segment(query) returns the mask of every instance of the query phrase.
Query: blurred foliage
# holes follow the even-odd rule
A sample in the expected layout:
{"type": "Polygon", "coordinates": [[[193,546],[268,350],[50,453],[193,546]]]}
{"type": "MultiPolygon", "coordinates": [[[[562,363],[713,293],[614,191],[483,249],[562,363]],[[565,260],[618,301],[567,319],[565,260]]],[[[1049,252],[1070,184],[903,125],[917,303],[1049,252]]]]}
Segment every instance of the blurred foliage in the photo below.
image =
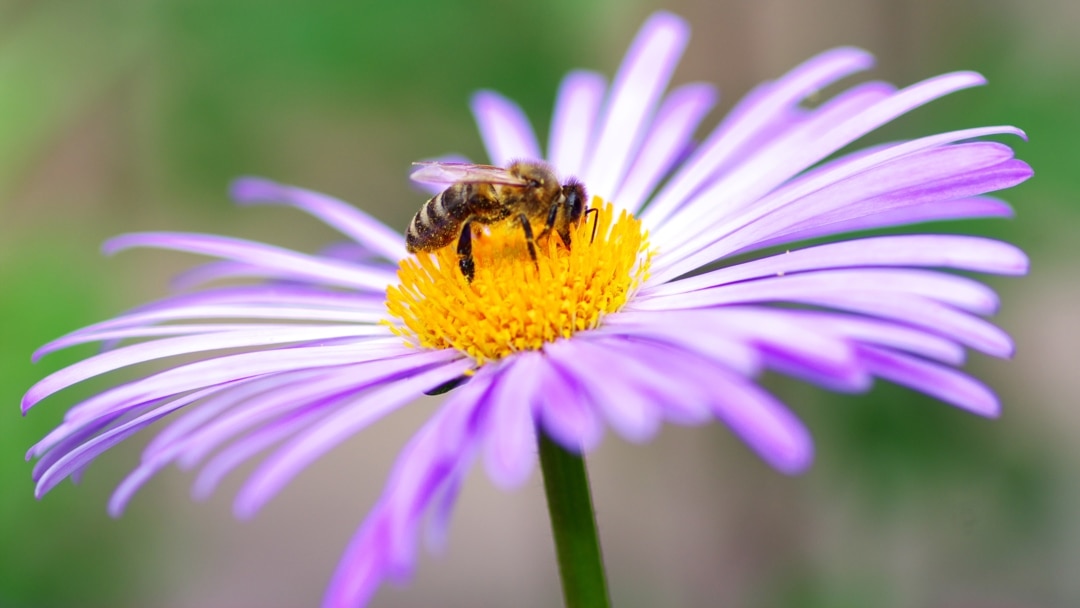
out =
{"type": "Polygon", "coordinates": [[[8,193],[57,136],[82,112],[118,83],[131,68],[145,47],[150,32],[141,26],[136,1],[104,0],[96,3],[22,2],[3,10],[4,26],[0,31],[0,134],[0,192],[8,193]]]}
{"type": "Polygon", "coordinates": [[[155,14],[156,43],[149,70],[158,76],[154,93],[161,99],[154,138],[166,147],[162,164],[173,176],[175,185],[201,184],[214,193],[233,176],[256,169],[277,175],[287,170],[275,165],[274,123],[317,109],[366,107],[418,113],[461,114],[471,93],[478,87],[497,82],[504,91],[524,101],[532,116],[544,116],[557,79],[582,53],[568,41],[585,40],[585,24],[567,17],[569,7],[542,3],[506,3],[495,0],[475,0],[465,3],[406,0],[399,2],[286,2],[200,0],[181,2],[161,2],[155,14]]]}
{"type": "MultiPolygon", "coordinates": [[[[0,606],[75,606],[121,604],[132,592],[115,573],[130,568],[131,556],[126,553],[125,542],[137,529],[130,521],[119,535],[104,512],[109,488],[94,482],[76,492],[62,486],[40,502],[34,498],[29,466],[23,457],[28,448],[63,419],[63,407],[53,399],[41,404],[21,420],[18,407],[22,392],[47,373],[86,355],[86,351],[57,354],[32,367],[28,365],[29,354],[45,340],[77,326],[99,320],[108,311],[102,304],[97,282],[79,263],[87,258],[81,242],[50,235],[38,235],[36,239],[20,242],[21,255],[32,264],[0,264],[0,285],[4,286],[0,306],[0,318],[5,318],[0,368],[4,370],[0,387],[0,398],[6,405],[0,413],[0,526],[0,606]]],[[[63,398],[86,396],[86,389],[74,390],[63,398]]]]}

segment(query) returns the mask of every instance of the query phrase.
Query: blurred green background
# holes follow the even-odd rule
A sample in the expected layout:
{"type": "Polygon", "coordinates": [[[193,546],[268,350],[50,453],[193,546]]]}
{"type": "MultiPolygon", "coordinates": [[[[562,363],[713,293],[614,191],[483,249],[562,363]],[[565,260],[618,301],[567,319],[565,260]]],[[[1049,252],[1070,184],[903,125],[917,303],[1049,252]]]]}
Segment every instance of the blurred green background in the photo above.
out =
{"type": "MultiPolygon", "coordinates": [[[[252,522],[236,523],[228,511],[234,483],[205,506],[186,497],[190,475],[170,470],[148,486],[119,521],[105,515],[106,496],[138,456],[137,445],[121,447],[92,468],[81,485],[66,484],[36,502],[24,451],[59,420],[68,404],[104,385],[90,382],[42,404],[24,420],[17,411],[21,393],[44,374],[93,351],[76,349],[30,365],[31,350],[53,337],[168,292],[168,276],[195,261],[180,255],[143,251],[106,259],[96,253],[104,238],[134,229],[211,231],[313,250],[337,235],[285,208],[236,209],[225,198],[226,183],[239,174],[257,174],[341,196],[402,229],[424,198],[404,180],[410,161],[452,151],[484,158],[466,103],[472,90],[491,87],[520,102],[544,136],[557,82],[568,69],[586,67],[612,73],[638,25],[656,8],[672,9],[690,20],[694,34],[675,81],[716,81],[724,96],[708,127],[748,88],[831,46],[854,43],[878,54],[876,76],[904,85],[952,69],[974,69],[990,77],[990,87],[959,93],[907,116],[878,137],[905,137],[984,124],[1015,124],[1027,130],[1031,142],[1010,141],[1036,169],[1035,179],[1003,195],[1019,210],[1017,220],[946,226],[1006,238],[1030,252],[1034,271],[1024,279],[990,279],[1005,303],[997,320],[1017,338],[1018,355],[1008,363],[973,356],[969,368],[1000,392],[1005,413],[999,421],[980,420],[905,390],[883,385],[864,397],[841,397],[775,378],[770,385],[807,421],[818,443],[818,463],[802,478],[786,478],[766,468],[722,428],[671,428],[645,447],[609,439],[590,462],[614,600],[617,606],[694,606],[1023,608],[1080,606],[1080,440],[1080,283],[1079,260],[1080,140],[1080,4],[1073,0],[765,0],[462,2],[304,2],[285,0],[5,0],[0,3],[0,320],[0,541],[0,608],[51,606],[285,607],[315,604],[344,545],[377,495],[392,457],[433,404],[419,404],[314,466],[252,522]]],[[[475,474],[459,506],[447,555],[423,559],[413,586],[380,591],[375,606],[557,605],[559,592],[538,476],[521,492],[506,495],[475,474]]]]}

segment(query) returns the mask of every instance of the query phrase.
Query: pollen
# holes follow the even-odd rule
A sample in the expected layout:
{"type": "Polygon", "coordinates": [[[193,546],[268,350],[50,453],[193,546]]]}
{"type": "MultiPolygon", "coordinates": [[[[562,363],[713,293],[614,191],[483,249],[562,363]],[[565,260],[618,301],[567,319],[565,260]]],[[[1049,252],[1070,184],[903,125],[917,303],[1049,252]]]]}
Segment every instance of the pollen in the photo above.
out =
{"type": "Polygon", "coordinates": [[[472,283],[461,272],[455,245],[405,258],[398,268],[399,285],[387,289],[387,308],[393,320],[388,322],[393,331],[415,346],[436,349],[453,348],[475,359],[478,366],[520,351],[539,350],[547,343],[600,326],[604,316],[621,309],[647,275],[651,254],[640,220],[623,210],[617,215],[611,204],[594,197],[593,207],[598,212],[587,214],[571,231],[570,247],[565,245],[557,234],[536,241],[536,261],[530,256],[523,229],[515,222],[504,222],[474,236],[472,245],[476,271],[472,283]]]}

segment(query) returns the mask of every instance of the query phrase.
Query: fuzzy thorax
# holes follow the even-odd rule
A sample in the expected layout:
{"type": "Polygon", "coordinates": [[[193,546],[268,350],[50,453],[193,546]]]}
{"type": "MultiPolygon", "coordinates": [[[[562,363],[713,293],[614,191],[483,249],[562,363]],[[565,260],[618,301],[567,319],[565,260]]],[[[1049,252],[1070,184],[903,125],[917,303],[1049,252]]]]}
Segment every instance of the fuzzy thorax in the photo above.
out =
{"type": "Polygon", "coordinates": [[[521,226],[514,222],[505,222],[474,238],[473,246],[476,274],[471,284],[461,273],[454,245],[403,259],[398,270],[399,285],[387,289],[387,308],[393,319],[391,327],[411,344],[432,349],[453,348],[474,358],[478,365],[520,351],[541,349],[544,344],[598,326],[605,315],[619,310],[646,276],[651,256],[641,222],[623,210],[616,218],[613,207],[596,197],[592,203],[598,213],[588,215],[572,230],[571,247],[564,246],[557,235],[536,242],[537,260],[531,260],[521,226]]]}

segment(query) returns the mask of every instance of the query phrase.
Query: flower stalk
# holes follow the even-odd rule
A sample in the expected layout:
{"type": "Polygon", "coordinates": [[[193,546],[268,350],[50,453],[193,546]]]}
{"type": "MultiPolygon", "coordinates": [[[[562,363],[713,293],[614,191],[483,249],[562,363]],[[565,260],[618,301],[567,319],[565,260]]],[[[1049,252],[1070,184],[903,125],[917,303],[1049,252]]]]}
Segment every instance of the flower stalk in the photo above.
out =
{"type": "Polygon", "coordinates": [[[538,429],[539,454],[566,608],[609,608],[610,603],[586,468],[583,457],[567,450],[538,429]]]}

